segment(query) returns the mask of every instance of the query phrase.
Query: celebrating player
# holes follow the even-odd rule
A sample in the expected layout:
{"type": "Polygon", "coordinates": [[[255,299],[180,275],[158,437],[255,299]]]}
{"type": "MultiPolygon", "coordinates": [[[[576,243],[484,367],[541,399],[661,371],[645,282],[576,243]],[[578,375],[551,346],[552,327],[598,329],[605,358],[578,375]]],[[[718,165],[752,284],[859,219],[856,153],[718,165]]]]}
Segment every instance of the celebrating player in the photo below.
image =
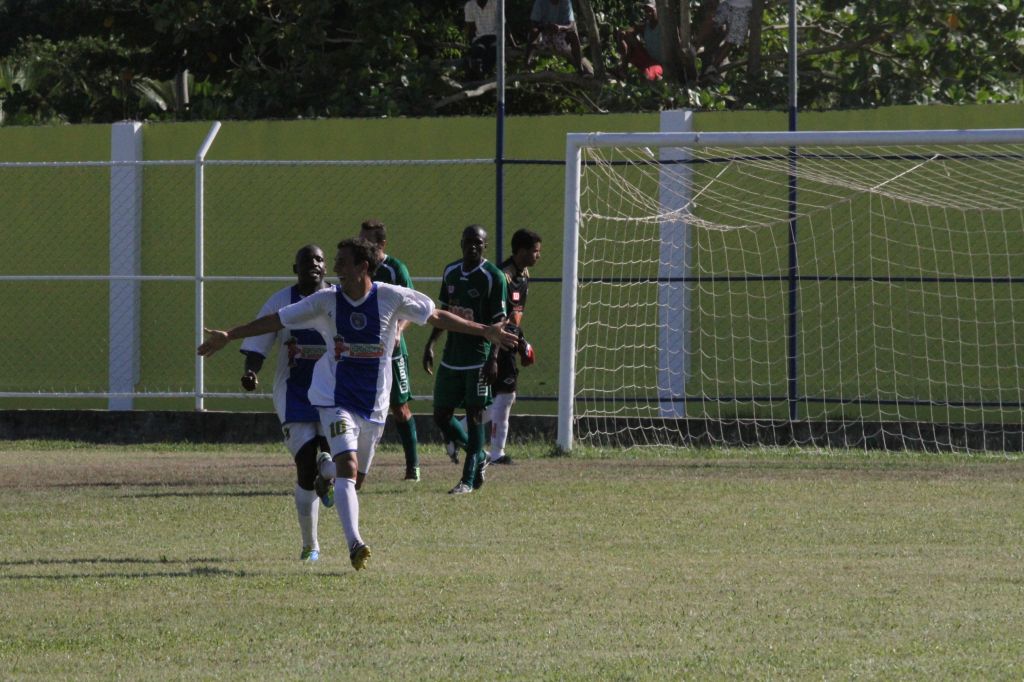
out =
{"type": "MultiPolygon", "coordinates": [[[[328,446],[321,427],[318,412],[310,403],[307,395],[315,363],[326,351],[326,344],[322,336],[314,329],[285,327],[277,332],[247,338],[240,348],[245,357],[241,386],[248,391],[254,391],[258,384],[258,374],[276,341],[280,341],[273,386],[273,403],[283,431],[285,444],[294,459],[297,479],[294,491],[294,499],[302,541],[300,560],[314,562],[319,559],[318,526],[319,505],[314,483],[317,472],[317,454],[328,446]]],[[[324,281],[325,261],[323,252],[319,246],[311,244],[302,247],[296,254],[293,269],[298,283],[275,292],[260,309],[259,317],[271,314],[328,286],[324,281]]],[[[327,490],[323,499],[326,506],[333,506],[333,491],[327,490]]]]}
{"type": "MultiPolygon", "coordinates": [[[[490,385],[497,376],[497,346],[461,333],[449,333],[434,386],[434,421],[445,435],[445,440],[465,444],[467,453],[461,481],[448,492],[455,495],[470,493],[483,485],[487,459],[483,449],[482,411],[491,401],[490,385]],[[455,409],[465,406],[468,434],[463,432],[454,416],[455,409]]],[[[507,288],[504,273],[483,257],[487,234],[480,225],[470,225],[463,230],[461,242],[463,258],[448,265],[443,272],[440,300],[444,308],[467,320],[481,321],[492,324],[505,320],[507,288]]],[[[423,363],[426,372],[433,374],[433,346],[441,331],[434,328],[424,350],[423,363]]]]}
{"type": "MultiPolygon", "coordinates": [[[[412,396],[409,369],[409,356],[403,332],[410,322],[401,320],[398,327],[398,338],[392,354],[392,382],[390,396],[390,412],[394,416],[396,429],[402,443],[405,456],[405,480],[420,481],[416,426],[408,403],[412,396]]],[[[374,243],[380,251],[381,263],[372,277],[374,281],[392,284],[412,289],[413,284],[406,265],[400,260],[386,253],[387,241],[385,224],[376,220],[368,220],[362,223],[360,237],[374,243]]],[[[357,475],[356,490],[360,489],[372,462],[360,460],[360,470],[357,475]]]]}
{"type": "Polygon", "coordinates": [[[285,327],[308,326],[318,330],[324,338],[332,338],[335,345],[316,362],[309,394],[310,403],[318,408],[321,424],[330,444],[332,456],[322,453],[318,460],[320,476],[336,480],[335,491],[336,508],[348,543],[351,563],[356,570],[365,568],[371,552],[359,533],[359,504],[355,488],[358,459],[357,451],[371,454],[380,436],[387,409],[391,378],[390,354],[397,336],[399,321],[404,319],[468,335],[478,335],[499,346],[514,347],[517,337],[502,330],[503,322],[486,326],[434,308],[433,302],[421,293],[403,287],[372,282],[371,275],[380,263],[378,248],[364,239],[347,239],[339,242],[334,267],[340,285],[319,291],[276,312],[225,331],[210,329],[206,340],[196,351],[207,358],[235,339],[276,332],[285,327]]]}

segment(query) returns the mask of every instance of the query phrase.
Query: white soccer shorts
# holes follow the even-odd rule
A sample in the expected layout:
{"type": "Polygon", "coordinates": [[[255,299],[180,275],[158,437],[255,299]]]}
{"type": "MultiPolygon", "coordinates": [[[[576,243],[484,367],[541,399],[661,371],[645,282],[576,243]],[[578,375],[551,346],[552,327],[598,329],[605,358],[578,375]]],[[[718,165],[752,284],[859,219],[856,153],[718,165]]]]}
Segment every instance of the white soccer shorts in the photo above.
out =
{"type": "Polygon", "coordinates": [[[317,422],[289,422],[282,425],[282,430],[284,438],[284,444],[294,458],[305,444],[319,435],[324,435],[324,431],[322,425],[317,422]]]}
{"type": "Polygon", "coordinates": [[[330,444],[331,454],[336,455],[351,451],[356,451],[360,462],[372,460],[376,446],[383,433],[384,425],[372,422],[339,407],[317,407],[320,417],[320,424],[330,444]]]}

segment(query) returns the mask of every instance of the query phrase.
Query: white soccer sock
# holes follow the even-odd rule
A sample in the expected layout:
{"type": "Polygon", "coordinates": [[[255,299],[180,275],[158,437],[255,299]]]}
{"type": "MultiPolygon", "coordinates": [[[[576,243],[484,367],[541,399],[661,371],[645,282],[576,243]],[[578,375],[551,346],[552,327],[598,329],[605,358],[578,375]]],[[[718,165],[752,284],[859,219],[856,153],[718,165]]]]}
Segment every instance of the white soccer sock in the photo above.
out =
{"type": "Polygon", "coordinates": [[[493,461],[503,456],[508,434],[510,412],[516,397],[516,393],[502,393],[495,395],[493,403],[488,409],[492,417],[492,424],[490,444],[490,459],[493,461]]]}
{"type": "Polygon", "coordinates": [[[319,505],[317,493],[312,490],[306,490],[295,484],[294,498],[298,521],[301,533],[303,548],[309,547],[313,549],[319,550],[318,541],[318,523],[319,505]]]}
{"type": "Polygon", "coordinates": [[[346,539],[347,545],[350,549],[356,544],[362,544],[362,539],[359,533],[359,502],[354,479],[338,478],[335,482],[335,505],[346,539]]]}

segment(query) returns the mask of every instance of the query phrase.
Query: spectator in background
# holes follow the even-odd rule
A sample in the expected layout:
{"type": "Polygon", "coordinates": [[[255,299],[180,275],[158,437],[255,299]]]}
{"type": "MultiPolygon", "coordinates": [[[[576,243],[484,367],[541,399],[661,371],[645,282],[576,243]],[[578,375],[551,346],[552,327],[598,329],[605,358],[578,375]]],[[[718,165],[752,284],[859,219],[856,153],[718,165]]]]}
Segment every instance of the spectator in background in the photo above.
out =
{"type": "Polygon", "coordinates": [[[576,27],[573,10],[570,0],[534,0],[530,18],[531,25],[526,47],[526,63],[529,68],[533,50],[542,43],[548,44],[555,53],[571,55],[572,64],[580,75],[586,75],[583,65],[580,40],[576,27]]]}
{"type": "Polygon", "coordinates": [[[632,64],[650,81],[661,80],[663,75],[660,29],[658,23],[657,6],[655,0],[643,0],[644,22],[624,30],[616,31],[615,38],[617,47],[622,59],[618,75],[624,78],[628,63],[632,64]]]}
{"type": "Polygon", "coordinates": [[[697,37],[696,44],[706,46],[702,59],[701,80],[707,82],[721,82],[719,70],[728,62],[728,57],[733,48],[745,43],[748,34],[752,0],[713,0],[709,8],[697,37]]]}
{"type": "Polygon", "coordinates": [[[490,74],[495,69],[498,19],[498,0],[468,0],[464,7],[465,29],[465,37],[470,46],[469,50],[467,74],[468,78],[478,80],[490,74]]]}

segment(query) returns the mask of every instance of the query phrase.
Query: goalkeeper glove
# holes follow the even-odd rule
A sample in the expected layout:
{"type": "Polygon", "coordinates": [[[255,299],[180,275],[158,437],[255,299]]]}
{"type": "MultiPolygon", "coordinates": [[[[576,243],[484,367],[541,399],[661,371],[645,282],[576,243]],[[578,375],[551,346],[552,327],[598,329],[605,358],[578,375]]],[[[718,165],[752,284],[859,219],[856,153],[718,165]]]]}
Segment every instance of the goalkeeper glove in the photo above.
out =
{"type": "Polygon", "coordinates": [[[524,340],[520,347],[520,354],[523,367],[527,367],[534,364],[536,360],[534,349],[531,345],[524,340]]]}

